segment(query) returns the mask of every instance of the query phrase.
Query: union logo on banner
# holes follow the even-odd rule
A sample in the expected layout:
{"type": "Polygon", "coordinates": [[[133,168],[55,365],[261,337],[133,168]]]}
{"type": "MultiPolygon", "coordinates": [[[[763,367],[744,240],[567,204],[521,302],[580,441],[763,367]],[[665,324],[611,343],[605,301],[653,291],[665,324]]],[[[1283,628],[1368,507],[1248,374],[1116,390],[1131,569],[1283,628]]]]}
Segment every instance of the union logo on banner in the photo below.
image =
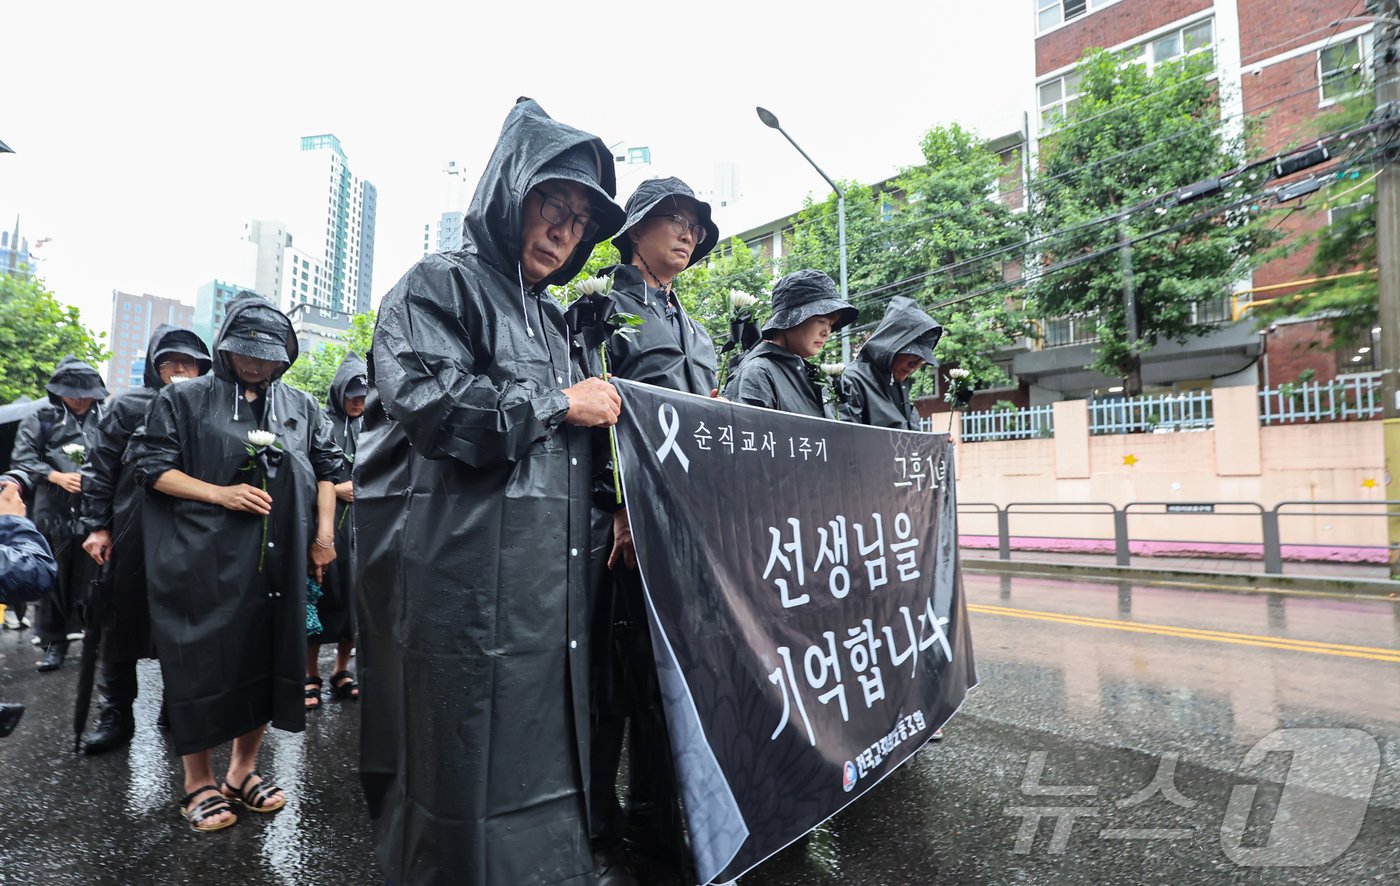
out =
{"type": "Polygon", "coordinates": [[[844,766],[843,783],[844,790],[848,792],[854,788],[858,778],[857,768],[854,762],[847,760],[844,766]]]}

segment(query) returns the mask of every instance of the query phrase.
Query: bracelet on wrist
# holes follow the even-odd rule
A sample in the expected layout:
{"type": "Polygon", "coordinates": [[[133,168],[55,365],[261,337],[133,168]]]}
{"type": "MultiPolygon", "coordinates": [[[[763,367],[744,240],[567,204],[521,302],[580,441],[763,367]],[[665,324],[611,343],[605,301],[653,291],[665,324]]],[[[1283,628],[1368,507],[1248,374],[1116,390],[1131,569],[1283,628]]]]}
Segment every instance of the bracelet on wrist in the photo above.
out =
{"type": "Polygon", "coordinates": [[[324,541],[320,538],[314,539],[314,544],[319,547],[329,549],[334,548],[334,543],[333,539],[330,541],[324,541]]]}

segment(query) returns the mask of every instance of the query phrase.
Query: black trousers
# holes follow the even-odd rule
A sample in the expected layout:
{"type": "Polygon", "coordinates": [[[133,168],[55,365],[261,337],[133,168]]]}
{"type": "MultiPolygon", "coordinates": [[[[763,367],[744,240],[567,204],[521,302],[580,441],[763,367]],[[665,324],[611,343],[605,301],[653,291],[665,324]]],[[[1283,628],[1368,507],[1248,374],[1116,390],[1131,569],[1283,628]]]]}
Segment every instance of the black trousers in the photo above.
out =
{"type": "Polygon", "coordinates": [[[69,535],[48,538],[57,566],[57,581],[54,591],[39,601],[34,626],[37,635],[44,647],[54,646],[66,650],[68,644],[67,635],[82,628],[80,605],[87,593],[96,566],[81,546],[81,539],[69,535]]]}
{"type": "Polygon", "coordinates": [[[603,578],[594,615],[594,656],[593,669],[594,717],[591,750],[591,807],[594,849],[607,849],[627,839],[643,852],[680,865],[685,855],[677,786],[639,572],[619,568],[603,578]],[[627,753],[627,802],[624,810],[616,789],[625,736],[627,753]]]}

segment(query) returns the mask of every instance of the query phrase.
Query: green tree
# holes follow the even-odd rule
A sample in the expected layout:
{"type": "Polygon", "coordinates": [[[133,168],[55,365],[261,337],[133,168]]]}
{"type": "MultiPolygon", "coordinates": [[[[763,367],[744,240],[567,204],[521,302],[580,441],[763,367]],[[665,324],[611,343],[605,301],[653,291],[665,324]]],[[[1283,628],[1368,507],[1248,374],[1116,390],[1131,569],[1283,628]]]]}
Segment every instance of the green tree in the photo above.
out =
{"type": "Polygon", "coordinates": [[[736,237],[717,245],[707,260],[683,272],[675,283],[686,311],[703,325],[719,347],[728,339],[730,319],[733,313],[730,304],[731,293],[736,291],[748,293],[759,299],[753,314],[760,322],[772,311],[769,296],[774,278],[772,261],[736,237]]]}
{"type": "Polygon", "coordinates": [[[37,399],[45,396],[44,388],[58,362],[66,355],[71,354],[96,366],[110,357],[103,333],[94,334],[82,325],[78,308],[61,304],[37,277],[0,274],[0,381],[0,403],[8,403],[21,396],[37,399]]]}
{"type": "MultiPolygon", "coordinates": [[[[1358,342],[1369,341],[1369,331],[1378,321],[1378,281],[1372,272],[1377,266],[1374,176],[1362,165],[1330,177],[1325,188],[1296,211],[1313,214],[1327,213],[1325,225],[1281,244],[1272,255],[1288,255],[1304,249],[1314,249],[1306,271],[1312,277],[1337,277],[1310,286],[1295,294],[1275,298],[1253,309],[1256,325],[1263,327],[1285,317],[1308,317],[1318,321],[1331,334],[1315,343],[1333,350],[1352,350],[1358,342]]],[[[1332,111],[1319,116],[1309,134],[1314,138],[1362,125],[1374,108],[1374,95],[1366,94],[1345,102],[1332,111]]]]}
{"type": "Polygon", "coordinates": [[[1061,267],[1044,273],[1027,288],[1037,309],[1045,317],[1087,316],[1097,321],[1098,343],[1092,368],[1123,379],[1127,395],[1141,393],[1141,354],[1161,340],[1182,342],[1211,328],[1194,320],[1193,304],[1226,298],[1234,283],[1262,259],[1262,251],[1278,237],[1249,210],[1191,220],[1242,196],[1236,189],[1179,206],[1169,201],[1115,221],[1113,215],[1146,200],[1220,174],[1244,163],[1249,123],[1241,134],[1228,132],[1221,119],[1217,82],[1208,76],[1215,64],[1208,51],[1156,67],[1150,75],[1143,65],[1097,49],[1079,62],[1080,97],[1041,144],[1040,168],[1031,185],[1034,200],[1031,217],[1041,268],[1061,267]],[[1174,230],[1130,245],[1138,336],[1130,338],[1119,237],[1135,238],[1169,228],[1174,230]]]}
{"type": "MultiPolygon", "coordinates": [[[[969,295],[1002,282],[1015,245],[1025,237],[1015,213],[994,196],[1004,169],[1002,161],[974,132],[954,125],[930,128],[920,141],[923,163],[903,169],[883,190],[846,182],[848,291],[862,315],[850,332],[857,347],[878,325],[892,296],[910,296],[946,328],[938,350],[939,360],[968,368],[980,387],[1005,380],[1005,374],[992,358],[1026,331],[1026,319],[1005,294],[969,295]]],[[[820,203],[809,201],[799,215],[784,271],[815,266],[839,280],[839,248],[837,198],[833,193],[820,203]]],[[[834,337],[820,360],[837,360],[840,339],[834,337]]],[[[927,373],[916,377],[915,392],[926,393],[933,382],[927,373]]]]}
{"type": "MultiPolygon", "coordinates": [[[[1006,282],[1011,262],[1020,257],[1015,247],[1024,240],[1024,229],[1017,213],[994,195],[1006,169],[1003,159],[991,151],[976,133],[954,124],[928,129],[919,145],[925,162],[902,171],[895,183],[905,199],[891,220],[901,256],[898,273],[913,276],[919,288],[911,294],[893,286],[888,294],[910,294],[945,327],[938,351],[939,360],[968,370],[977,389],[1006,382],[1007,376],[993,357],[1031,331],[1016,299],[1001,290],[975,295],[1006,282]]],[[[932,385],[930,376],[921,373],[914,390],[921,395],[932,385]]],[[[868,320],[872,330],[880,318],[871,309],[868,320]]],[[[888,297],[871,304],[883,313],[888,297]]],[[[1008,162],[1019,164],[1019,156],[1012,156],[1008,162]]]]}
{"type": "Polygon", "coordinates": [[[368,355],[372,340],[375,322],[375,311],[352,316],[350,326],[341,337],[344,343],[321,343],[311,352],[302,354],[283,376],[285,382],[312,395],[319,404],[325,402],[338,367],[348,352],[353,352],[363,357],[368,355]]]}

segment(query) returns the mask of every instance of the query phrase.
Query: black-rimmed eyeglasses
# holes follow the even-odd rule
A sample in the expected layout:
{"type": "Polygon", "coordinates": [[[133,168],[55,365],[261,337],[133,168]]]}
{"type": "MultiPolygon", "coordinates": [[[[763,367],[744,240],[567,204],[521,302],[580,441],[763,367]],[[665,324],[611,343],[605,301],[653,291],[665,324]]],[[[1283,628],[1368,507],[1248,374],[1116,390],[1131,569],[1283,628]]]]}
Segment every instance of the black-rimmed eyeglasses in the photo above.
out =
{"type": "Polygon", "coordinates": [[[565,202],[541,190],[539,191],[541,202],[539,212],[542,219],[551,225],[568,225],[573,235],[581,240],[591,240],[599,229],[599,224],[587,216],[576,212],[565,202]]]}
{"type": "Polygon", "coordinates": [[[663,214],[651,216],[648,218],[664,219],[670,222],[674,232],[678,236],[682,236],[689,230],[693,243],[697,246],[705,242],[709,232],[702,222],[692,222],[685,216],[678,214],[671,215],[663,214]]]}

